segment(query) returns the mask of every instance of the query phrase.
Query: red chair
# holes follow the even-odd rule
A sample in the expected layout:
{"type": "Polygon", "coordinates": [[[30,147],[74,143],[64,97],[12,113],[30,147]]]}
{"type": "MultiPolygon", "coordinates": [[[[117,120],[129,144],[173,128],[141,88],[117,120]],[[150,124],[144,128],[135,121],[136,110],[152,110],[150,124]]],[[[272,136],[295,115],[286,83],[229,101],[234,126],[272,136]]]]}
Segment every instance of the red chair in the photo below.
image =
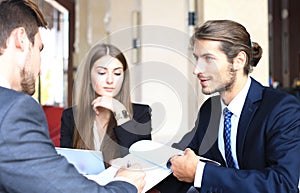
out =
{"type": "Polygon", "coordinates": [[[45,113],[46,118],[48,123],[49,134],[51,139],[56,147],[59,147],[60,145],[60,128],[62,111],[65,109],[62,107],[46,105],[43,105],[42,107],[45,113]]]}

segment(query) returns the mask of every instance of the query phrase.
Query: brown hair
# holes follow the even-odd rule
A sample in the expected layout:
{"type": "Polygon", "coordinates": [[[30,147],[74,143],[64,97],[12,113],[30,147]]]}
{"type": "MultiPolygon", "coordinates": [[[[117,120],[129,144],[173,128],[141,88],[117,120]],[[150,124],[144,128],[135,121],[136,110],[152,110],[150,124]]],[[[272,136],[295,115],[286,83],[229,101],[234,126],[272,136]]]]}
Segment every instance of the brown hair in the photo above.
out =
{"type": "MultiPolygon", "coordinates": [[[[97,60],[106,55],[109,55],[117,59],[122,63],[124,71],[124,78],[122,86],[120,91],[115,98],[121,102],[125,106],[128,111],[130,116],[132,115],[132,106],[130,94],[130,86],[128,65],[126,59],[124,55],[119,49],[112,45],[108,44],[102,44],[98,43],[91,48],[82,62],[78,69],[73,98],[75,102],[74,114],[76,126],[74,133],[73,147],[80,149],[94,149],[94,139],[93,128],[95,117],[95,113],[91,105],[92,101],[96,98],[96,94],[92,86],[91,79],[91,70],[93,65],[97,60]]],[[[117,126],[117,123],[114,116],[111,111],[110,121],[109,119],[108,123],[106,133],[101,146],[101,150],[102,150],[106,161],[108,161],[119,156],[118,144],[113,128],[117,126]]]]}
{"type": "Polygon", "coordinates": [[[6,41],[9,36],[13,30],[19,27],[24,27],[28,37],[31,43],[34,44],[34,37],[38,31],[38,27],[42,27],[46,28],[47,24],[41,12],[36,4],[30,0],[5,0],[0,3],[0,55],[2,55],[4,49],[6,49],[6,41]]]}
{"type": "Polygon", "coordinates": [[[195,32],[191,38],[191,43],[193,47],[196,40],[206,39],[207,40],[220,41],[221,45],[220,49],[227,55],[228,61],[232,63],[234,58],[238,55],[239,52],[244,51],[247,55],[247,60],[246,64],[244,68],[244,73],[249,74],[259,61],[262,55],[262,49],[258,43],[251,41],[250,35],[247,31],[245,27],[238,23],[230,20],[211,20],[206,22],[202,25],[195,28],[195,32]]]}

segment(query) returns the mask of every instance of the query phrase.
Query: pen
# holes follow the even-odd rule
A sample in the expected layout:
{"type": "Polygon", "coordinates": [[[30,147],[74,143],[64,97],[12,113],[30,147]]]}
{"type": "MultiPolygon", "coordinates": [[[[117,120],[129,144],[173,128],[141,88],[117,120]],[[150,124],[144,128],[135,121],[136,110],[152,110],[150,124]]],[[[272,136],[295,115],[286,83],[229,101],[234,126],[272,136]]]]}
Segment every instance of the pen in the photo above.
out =
{"type": "MultiPolygon", "coordinates": [[[[205,163],[209,163],[217,166],[221,166],[221,164],[216,161],[209,159],[204,157],[198,156],[199,160],[205,163]]],[[[169,170],[171,166],[171,162],[170,161],[172,157],[167,161],[166,165],[168,169],[169,167],[169,170]]],[[[180,156],[184,155],[184,153],[180,153],[180,154],[177,155],[180,156]]]]}
{"type": "Polygon", "coordinates": [[[131,167],[131,163],[132,162],[128,161],[126,166],[127,168],[131,167]]]}
{"type": "MultiPolygon", "coordinates": [[[[166,164],[167,168],[170,169],[171,165],[171,161],[170,161],[173,156],[170,158],[169,158],[166,164]]],[[[177,155],[177,156],[181,156],[185,154],[184,153],[183,151],[178,154],[177,155]]]]}
{"type": "Polygon", "coordinates": [[[199,156],[198,156],[200,161],[204,162],[205,163],[209,163],[217,166],[221,166],[221,164],[219,162],[206,158],[199,156]]]}

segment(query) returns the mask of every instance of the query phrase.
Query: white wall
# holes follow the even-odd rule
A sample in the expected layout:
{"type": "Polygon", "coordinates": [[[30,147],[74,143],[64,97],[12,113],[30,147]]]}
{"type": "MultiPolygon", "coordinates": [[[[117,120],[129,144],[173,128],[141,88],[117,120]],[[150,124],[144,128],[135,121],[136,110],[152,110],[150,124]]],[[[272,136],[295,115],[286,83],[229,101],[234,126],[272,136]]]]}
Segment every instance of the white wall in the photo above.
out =
{"type": "Polygon", "coordinates": [[[77,0],[75,10],[76,15],[75,34],[75,43],[74,48],[75,46],[74,61],[74,67],[78,66],[92,45],[101,40],[102,40],[105,35],[105,28],[104,19],[106,11],[106,2],[103,0],[77,0]]]}
{"type": "Polygon", "coordinates": [[[141,24],[144,26],[141,34],[142,50],[142,76],[139,87],[142,91],[140,99],[152,105],[153,111],[153,124],[154,128],[153,136],[154,140],[166,143],[172,143],[178,141],[193,126],[198,105],[197,101],[198,97],[194,86],[195,80],[192,74],[193,66],[191,62],[191,53],[189,49],[188,14],[188,1],[176,0],[143,0],[141,4],[141,24]]]}

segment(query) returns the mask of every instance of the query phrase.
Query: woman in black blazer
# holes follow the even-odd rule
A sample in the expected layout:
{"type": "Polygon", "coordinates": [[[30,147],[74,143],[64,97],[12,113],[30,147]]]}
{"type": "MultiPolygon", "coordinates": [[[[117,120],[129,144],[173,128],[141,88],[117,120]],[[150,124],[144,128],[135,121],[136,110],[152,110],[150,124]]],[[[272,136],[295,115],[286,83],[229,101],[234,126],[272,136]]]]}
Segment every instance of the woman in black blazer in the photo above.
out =
{"type": "Polygon", "coordinates": [[[128,65],[125,57],[121,51],[113,45],[105,44],[96,44],[90,50],[80,66],[78,70],[76,79],[73,99],[75,103],[73,107],[64,109],[61,120],[61,133],[60,146],[70,148],[98,150],[102,151],[105,163],[109,165],[110,160],[120,157],[128,154],[128,149],[134,142],[145,139],[151,139],[151,108],[147,105],[131,103],[129,83],[129,74],[128,65]]]}

